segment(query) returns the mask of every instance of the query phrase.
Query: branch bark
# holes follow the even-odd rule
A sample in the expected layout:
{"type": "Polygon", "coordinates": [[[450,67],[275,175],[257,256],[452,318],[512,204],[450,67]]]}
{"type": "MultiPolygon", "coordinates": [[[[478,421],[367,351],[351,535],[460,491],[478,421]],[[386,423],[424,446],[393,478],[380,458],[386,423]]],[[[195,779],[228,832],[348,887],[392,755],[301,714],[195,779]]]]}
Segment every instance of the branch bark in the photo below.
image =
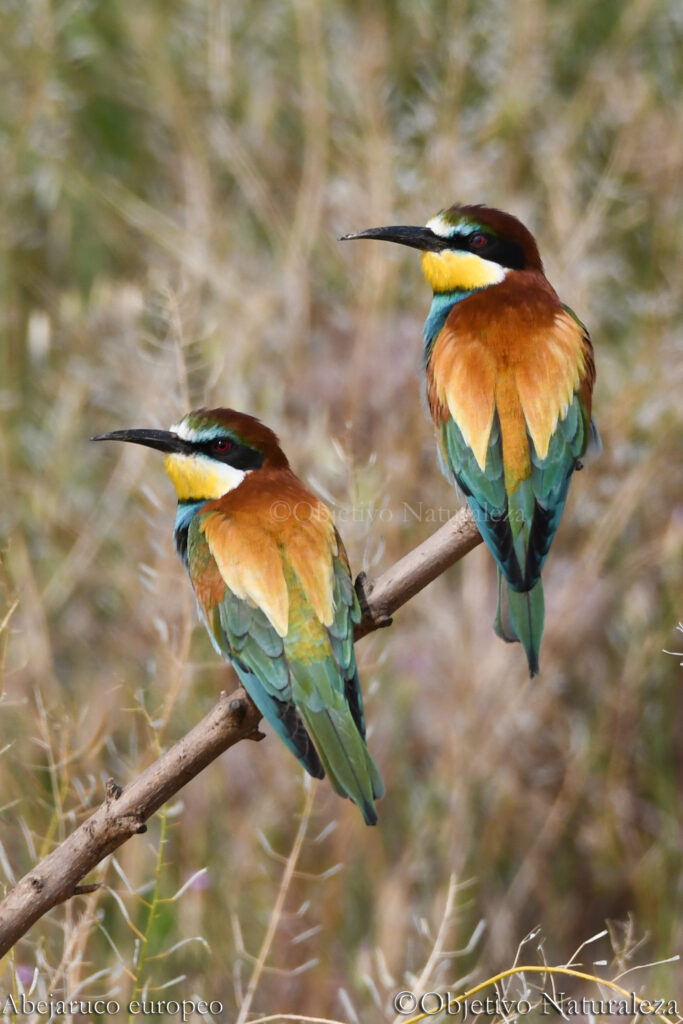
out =
{"type": "Polygon", "coordinates": [[[390,625],[393,613],[475,547],[483,541],[469,507],[463,507],[448,522],[425,541],[402,558],[376,580],[369,580],[363,572],[357,577],[356,588],[363,613],[362,619],[356,628],[354,636],[356,641],[376,629],[390,625]]]}
{"type": "MultiPolygon", "coordinates": [[[[124,789],[109,779],[104,803],[63,842],[21,879],[0,904],[0,956],[4,955],[28,930],[32,924],[55,906],[73,896],[92,891],[93,885],[81,885],[81,880],[104,858],[137,833],[146,831],[145,821],[164,803],[229,747],[244,739],[262,739],[258,726],[261,716],[242,688],[229,695],[222,693],[213,709],[188,733],[124,789]]],[[[482,541],[469,510],[463,509],[438,531],[373,582],[362,573],[355,582],[364,616],[354,632],[356,640],[377,629],[391,624],[391,614],[482,541]]]]}

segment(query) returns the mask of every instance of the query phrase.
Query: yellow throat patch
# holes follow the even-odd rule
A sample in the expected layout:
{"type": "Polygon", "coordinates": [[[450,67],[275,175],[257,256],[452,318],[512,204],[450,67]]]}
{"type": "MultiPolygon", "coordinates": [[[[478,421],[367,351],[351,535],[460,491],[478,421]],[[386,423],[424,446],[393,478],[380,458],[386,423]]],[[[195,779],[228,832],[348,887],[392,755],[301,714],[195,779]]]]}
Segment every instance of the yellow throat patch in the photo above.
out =
{"type": "Polygon", "coordinates": [[[471,291],[499,283],[504,279],[506,270],[498,264],[485,260],[473,253],[454,250],[446,250],[439,253],[426,251],[421,254],[422,267],[426,278],[434,292],[448,292],[456,290],[471,291]]]}
{"type": "Polygon", "coordinates": [[[180,501],[207,500],[218,499],[241,483],[246,474],[244,471],[201,455],[187,455],[176,453],[166,454],[164,461],[165,469],[173,484],[180,501]]]}

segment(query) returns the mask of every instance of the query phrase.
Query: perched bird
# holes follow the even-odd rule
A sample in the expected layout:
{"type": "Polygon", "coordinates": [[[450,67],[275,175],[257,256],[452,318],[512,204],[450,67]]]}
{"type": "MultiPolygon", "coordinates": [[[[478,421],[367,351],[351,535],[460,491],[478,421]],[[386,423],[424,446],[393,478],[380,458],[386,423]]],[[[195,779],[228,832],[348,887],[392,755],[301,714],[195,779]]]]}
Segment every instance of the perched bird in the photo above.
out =
{"type": "Polygon", "coordinates": [[[318,779],[327,775],[336,792],[356,802],[369,826],[378,822],[373,801],[384,794],[383,782],[367,747],[362,697],[354,651],[354,625],[361,617],[346,553],[327,507],[295,477],[274,433],[254,417],[228,409],[191,411],[168,431],[149,429],[118,430],[92,439],[134,442],[165,452],[165,467],[178,495],[174,536],[176,549],[188,572],[207,631],[218,653],[230,660],[254,704],[310,774],[318,779]]]}
{"type": "Polygon", "coordinates": [[[424,357],[427,396],[446,473],[453,477],[465,495],[484,540],[497,562],[499,582],[495,632],[507,641],[521,640],[532,676],[539,671],[539,650],[545,618],[541,571],[564,508],[571,476],[589,446],[600,447],[599,435],[591,417],[591,398],[595,375],[593,351],[587,329],[558,296],[546,278],[535,239],[515,216],[481,205],[455,205],[433,217],[425,227],[401,226],[375,228],[347,235],[343,239],[379,239],[420,249],[423,270],[434,295],[424,329],[424,357]]]}

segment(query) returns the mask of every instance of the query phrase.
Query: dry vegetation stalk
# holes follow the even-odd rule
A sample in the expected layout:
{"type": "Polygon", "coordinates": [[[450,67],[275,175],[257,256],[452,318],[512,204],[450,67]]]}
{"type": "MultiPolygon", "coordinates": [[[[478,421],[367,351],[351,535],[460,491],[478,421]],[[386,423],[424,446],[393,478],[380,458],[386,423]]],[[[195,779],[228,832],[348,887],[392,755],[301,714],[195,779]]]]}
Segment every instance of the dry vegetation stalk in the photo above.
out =
{"type": "MultiPolygon", "coordinates": [[[[504,970],[480,983],[463,993],[453,997],[454,1002],[462,1003],[479,993],[505,979],[519,975],[530,974],[551,975],[562,975],[588,981],[600,986],[604,986],[634,1002],[639,1007],[644,1004],[653,1005],[653,1001],[630,992],[612,981],[587,972],[583,972],[566,966],[532,965],[519,965],[504,970]]],[[[409,1018],[401,1018],[404,1024],[416,1024],[432,1015],[426,1011],[409,1018]]],[[[674,1018],[657,1012],[656,1017],[665,1024],[679,1024],[680,1016],[674,1018]]],[[[265,1018],[258,1022],[254,1020],[253,1024],[264,1024],[265,1018]]]]}

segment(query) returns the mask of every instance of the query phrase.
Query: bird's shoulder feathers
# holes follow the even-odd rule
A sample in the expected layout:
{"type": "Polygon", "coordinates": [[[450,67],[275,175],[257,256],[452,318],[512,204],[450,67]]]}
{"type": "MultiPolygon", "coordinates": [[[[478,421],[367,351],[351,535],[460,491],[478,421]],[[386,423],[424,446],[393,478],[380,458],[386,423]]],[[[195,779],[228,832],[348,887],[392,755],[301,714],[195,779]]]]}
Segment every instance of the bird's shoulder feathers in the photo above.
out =
{"type": "Polygon", "coordinates": [[[195,545],[190,552],[190,572],[201,604],[203,595],[212,603],[220,592],[219,578],[235,596],[261,609],[281,637],[287,636],[290,610],[290,596],[287,579],[293,573],[300,583],[301,597],[322,625],[329,626],[334,619],[332,578],[333,560],[340,549],[330,510],[288,470],[263,470],[248,476],[239,487],[220,498],[205,504],[196,518],[195,545]],[[202,588],[201,574],[206,574],[207,584],[202,588]]]}
{"type": "Polygon", "coordinates": [[[588,334],[576,317],[562,304],[543,275],[511,272],[501,284],[454,305],[435,343],[427,367],[427,396],[437,426],[452,417],[483,472],[495,411],[499,414],[504,447],[521,475],[528,471],[528,434],[539,457],[545,457],[552,436],[577,391],[590,419],[590,399],[594,377],[592,348],[588,334]]]}

